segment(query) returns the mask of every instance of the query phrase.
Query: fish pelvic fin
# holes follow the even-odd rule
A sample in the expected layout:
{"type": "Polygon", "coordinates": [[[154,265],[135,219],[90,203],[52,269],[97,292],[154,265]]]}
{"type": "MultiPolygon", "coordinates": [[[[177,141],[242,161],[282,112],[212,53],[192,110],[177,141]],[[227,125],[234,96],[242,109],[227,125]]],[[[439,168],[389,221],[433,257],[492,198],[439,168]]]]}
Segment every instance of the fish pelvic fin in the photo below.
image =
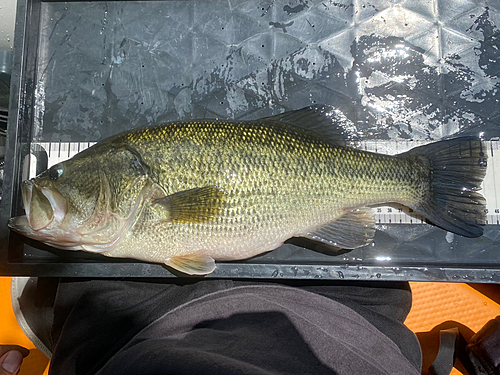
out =
{"type": "Polygon", "coordinates": [[[164,197],[153,200],[153,205],[158,206],[165,210],[165,216],[167,221],[178,223],[200,223],[208,221],[215,218],[220,213],[226,197],[226,193],[222,190],[214,186],[208,186],[178,192],[164,197]]]}
{"type": "Polygon", "coordinates": [[[168,266],[173,268],[176,270],[189,275],[206,275],[211,273],[215,270],[216,266],[214,259],[204,251],[199,251],[194,253],[185,255],[176,256],[165,259],[164,263],[168,266]]]}
{"type": "Polygon", "coordinates": [[[412,209],[425,217],[432,223],[446,230],[465,237],[475,238],[483,235],[483,226],[486,222],[486,201],[482,194],[476,192],[481,189],[481,184],[486,173],[487,159],[487,150],[481,140],[476,137],[461,137],[453,139],[440,141],[415,148],[398,156],[402,158],[412,158],[422,165],[427,165],[429,178],[428,189],[422,195],[421,201],[413,205],[409,204],[412,209]]]}
{"type": "Polygon", "coordinates": [[[375,234],[374,227],[375,223],[372,211],[368,208],[363,207],[349,211],[336,220],[311,232],[304,235],[303,237],[337,247],[344,249],[352,249],[365,246],[371,242],[375,234]]]}

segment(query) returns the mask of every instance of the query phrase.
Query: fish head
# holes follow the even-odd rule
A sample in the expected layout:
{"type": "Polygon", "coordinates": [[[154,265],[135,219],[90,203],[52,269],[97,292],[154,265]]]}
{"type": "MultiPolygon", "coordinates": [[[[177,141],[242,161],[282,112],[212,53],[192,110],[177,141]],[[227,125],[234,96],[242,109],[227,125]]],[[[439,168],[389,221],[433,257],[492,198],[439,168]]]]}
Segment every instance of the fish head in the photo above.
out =
{"type": "Polygon", "coordinates": [[[130,152],[107,147],[108,149],[82,153],[71,159],[53,166],[36,177],[22,182],[22,197],[26,215],[10,219],[9,228],[28,237],[61,249],[103,252],[107,245],[115,244],[124,233],[123,228],[132,222],[144,195],[142,191],[146,185],[147,177],[145,170],[130,152]]]}

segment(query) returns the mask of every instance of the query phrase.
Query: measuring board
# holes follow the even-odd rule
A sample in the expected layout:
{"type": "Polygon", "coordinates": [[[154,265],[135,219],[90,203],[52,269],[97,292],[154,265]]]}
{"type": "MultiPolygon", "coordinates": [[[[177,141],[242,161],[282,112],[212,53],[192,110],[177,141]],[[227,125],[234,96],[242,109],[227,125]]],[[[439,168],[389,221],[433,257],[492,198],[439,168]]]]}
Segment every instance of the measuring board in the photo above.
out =
{"type": "MultiPolygon", "coordinates": [[[[486,197],[487,224],[500,224],[500,197],[498,193],[500,190],[500,140],[484,141],[487,151],[487,171],[482,186],[482,194],[486,197]]],[[[32,145],[33,149],[43,150],[46,154],[48,159],[48,167],[68,159],[80,152],[96,143],[97,142],[37,142],[32,145]]],[[[388,206],[381,206],[372,208],[377,223],[382,224],[421,224],[425,223],[425,219],[421,216],[415,213],[408,207],[396,204],[388,206]]],[[[421,145],[427,144],[429,142],[417,141],[363,141],[358,144],[356,148],[379,153],[392,155],[404,152],[421,145]]],[[[31,154],[29,166],[29,178],[33,178],[36,173],[36,165],[37,161],[35,155],[31,154]]]]}

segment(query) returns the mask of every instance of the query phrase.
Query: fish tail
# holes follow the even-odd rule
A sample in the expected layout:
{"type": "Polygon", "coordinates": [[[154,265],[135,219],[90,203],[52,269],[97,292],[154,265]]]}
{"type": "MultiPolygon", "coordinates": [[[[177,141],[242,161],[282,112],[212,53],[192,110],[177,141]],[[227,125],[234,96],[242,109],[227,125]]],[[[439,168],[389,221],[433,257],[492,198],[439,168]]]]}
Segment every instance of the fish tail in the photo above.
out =
{"type": "Polygon", "coordinates": [[[486,173],[487,157],[487,151],[483,142],[478,137],[461,137],[453,139],[441,141],[415,148],[398,156],[417,163],[429,177],[429,181],[425,184],[428,190],[423,192],[418,203],[410,207],[425,217],[432,223],[448,231],[467,237],[480,237],[483,233],[483,226],[486,222],[486,199],[477,191],[481,189],[481,184],[486,173]]]}

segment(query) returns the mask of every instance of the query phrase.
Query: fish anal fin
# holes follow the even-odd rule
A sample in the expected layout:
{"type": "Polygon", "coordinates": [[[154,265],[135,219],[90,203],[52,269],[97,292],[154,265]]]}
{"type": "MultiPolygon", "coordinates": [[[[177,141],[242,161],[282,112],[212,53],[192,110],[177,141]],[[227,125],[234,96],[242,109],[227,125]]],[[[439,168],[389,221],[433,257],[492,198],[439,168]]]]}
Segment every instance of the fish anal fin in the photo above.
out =
{"type": "Polygon", "coordinates": [[[176,270],[186,274],[193,275],[206,275],[211,273],[215,270],[216,266],[214,259],[204,251],[199,251],[191,254],[183,255],[176,256],[165,259],[164,263],[168,266],[173,268],[176,270]]]}
{"type": "Polygon", "coordinates": [[[365,246],[371,242],[375,234],[373,212],[368,208],[359,208],[347,212],[342,216],[336,220],[309,233],[303,235],[303,237],[337,247],[345,249],[352,249],[365,246]]]}
{"type": "Polygon", "coordinates": [[[160,207],[165,210],[165,214],[166,220],[175,223],[199,223],[206,222],[218,216],[223,206],[226,195],[224,191],[214,186],[208,186],[178,192],[164,197],[158,198],[153,200],[153,205],[160,207]]]}

